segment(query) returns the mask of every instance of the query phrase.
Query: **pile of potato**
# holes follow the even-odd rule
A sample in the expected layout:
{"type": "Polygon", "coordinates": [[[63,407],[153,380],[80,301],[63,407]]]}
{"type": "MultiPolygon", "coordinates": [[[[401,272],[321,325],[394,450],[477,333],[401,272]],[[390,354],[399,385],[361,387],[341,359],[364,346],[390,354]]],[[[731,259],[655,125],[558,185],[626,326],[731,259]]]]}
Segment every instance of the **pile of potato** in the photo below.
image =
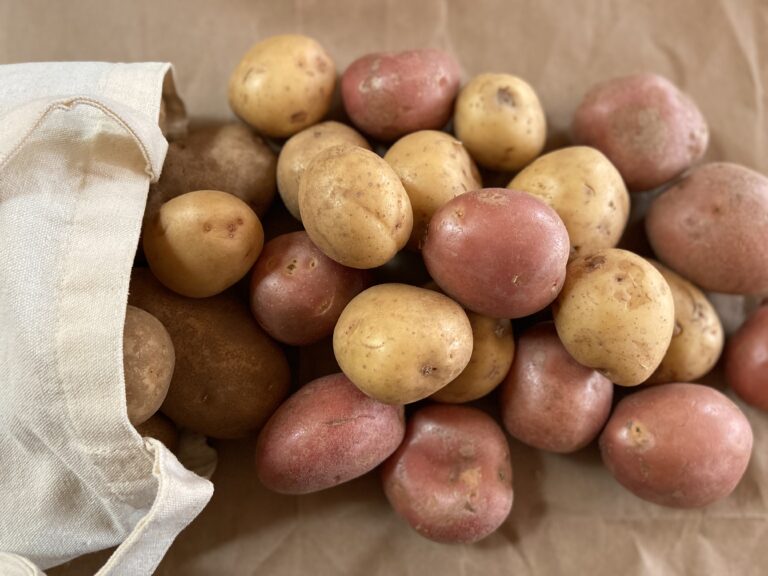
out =
{"type": "MultiPolygon", "coordinates": [[[[729,495],[744,474],[752,449],[752,428],[739,407],[715,388],[693,383],[714,369],[724,347],[724,328],[703,290],[734,294],[768,294],[768,178],[728,162],[699,164],[708,146],[708,125],[694,102],[669,81],[650,73],[627,76],[596,85],[585,95],[572,120],[573,146],[546,152],[546,116],[533,86],[510,74],[480,74],[463,85],[457,60],[438,49],[366,55],[350,64],[339,80],[344,111],[329,120],[337,78],[333,59],[313,38],[286,34],[257,43],[236,67],[228,85],[231,108],[244,122],[204,128],[170,144],[163,176],[150,192],[141,241],[147,265],[134,268],[125,331],[125,369],[128,415],[141,433],[160,437],[173,448],[177,426],[221,440],[259,434],[255,450],[256,475],[266,488],[282,493],[301,494],[329,488],[380,467],[383,490],[394,508],[418,533],[441,542],[475,542],[499,528],[513,508],[513,466],[506,434],[542,450],[570,454],[598,440],[609,473],[636,495],[659,505],[701,507],[729,495]],[[621,248],[633,193],[654,194],[644,225],[657,261],[621,248]],[[318,367],[308,384],[297,360],[324,343],[331,347],[338,367],[318,367]],[[509,182],[508,187],[483,187],[483,182],[509,182]],[[460,405],[486,397],[477,407],[460,405]],[[282,200],[269,208],[276,190],[282,200]]],[[[724,356],[727,381],[746,402],[768,410],[768,308],[761,308],[733,337],[724,356]]]]}

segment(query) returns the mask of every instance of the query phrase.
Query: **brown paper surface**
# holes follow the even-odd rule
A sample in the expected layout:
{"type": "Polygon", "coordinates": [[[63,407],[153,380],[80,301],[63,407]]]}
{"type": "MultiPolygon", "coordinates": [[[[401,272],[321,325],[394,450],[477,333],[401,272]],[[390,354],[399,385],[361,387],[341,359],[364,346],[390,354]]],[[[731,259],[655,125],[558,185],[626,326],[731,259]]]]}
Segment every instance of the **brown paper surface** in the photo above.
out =
{"type": "MultiPolygon", "coordinates": [[[[339,70],[365,52],[431,46],[449,50],[459,59],[467,77],[485,71],[511,72],[528,80],[537,90],[546,109],[552,141],[563,142],[573,110],[587,87],[605,78],[645,70],[663,73],[693,95],[711,124],[709,159],[736,161],[768,174],[768,2],[741,0],[678,1],[538,0],[401,0],[189,1],[90,1],[0,0],[0,63],[46,60],[172,61],[175,65],[178,88],[193,118],[227,119],[226,84],[231,70],[249,45],[271,34],[296,31],[316,37],[335,58],[339,70]]],[[[162,575],[253,574],[283,575],[310,574],[422,575],[427,574],[606,574],[766,574],[768,564],[768,415],[745,407],[755,433],[755,451],[746,476],[731,497],[704,510],[678,511],[645,503],[623,490],[604,469],[594,446],[572,456],[547,455],[512,441],[515,502],[511,517],[496,534],[473,546],[442,546],[419,537],[390,510],[374,474],[316,495],[287,497],[269,493],[258,484],[252,471],[252,440],[216,444],[221,454],[214,498],[198,519],[178,538],[157,573],[162,575]]],[[[57,575],[93,574],[109,552],[88,556],[49,572],[57,575]]],[[[725,321],[731,329],[742,319],[742,302],[724,298],[725,321]]],[[[304,363],[302,379],[313,370],[304,363]]]]}

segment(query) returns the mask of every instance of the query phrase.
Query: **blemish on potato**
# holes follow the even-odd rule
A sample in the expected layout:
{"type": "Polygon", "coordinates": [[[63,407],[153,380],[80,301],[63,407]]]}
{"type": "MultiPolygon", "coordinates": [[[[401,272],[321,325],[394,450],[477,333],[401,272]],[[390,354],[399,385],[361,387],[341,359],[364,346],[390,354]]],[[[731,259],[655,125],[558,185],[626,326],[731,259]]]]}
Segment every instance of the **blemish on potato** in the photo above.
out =
{"type": "Polygon", "coordinates": [[[504,86],[497,89],[496,96],[497,101],[500,105],[504,106],[515,107],[516,103],[514,96],[511,89],[507,86],[504,86]]]}
{"type": "Polygon", "coordinates": [[[588,257],[584,260],[584,264],[587,272],[593,272],[600,269],[606,262],[606,257],[599,255],[598,255],[588,257]]]}
{"type": "Polygon", "coordinates": [[[302,110],[303,111],[298,111],[291,114],[290,119],[290,123],[301,123],[306,121],[307,117],[307,112],[302,110]]]}

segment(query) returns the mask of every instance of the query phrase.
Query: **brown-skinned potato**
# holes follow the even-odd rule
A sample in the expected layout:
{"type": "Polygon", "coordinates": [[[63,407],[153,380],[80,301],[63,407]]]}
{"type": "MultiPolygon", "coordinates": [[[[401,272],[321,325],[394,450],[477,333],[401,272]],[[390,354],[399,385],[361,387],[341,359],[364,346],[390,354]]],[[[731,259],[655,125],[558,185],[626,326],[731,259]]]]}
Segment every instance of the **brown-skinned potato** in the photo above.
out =
{"type": "Polygon", "coordinates": [[[129,305],[127,308],[123,336],[123,356],[128,418],[134,426],[144,423],[159,409],[167,394],[174,370],[175,362],[175,352],[171,338],[164,326],[156,317],[142,309],[129,305]]]}
{"type": "Polygon", "coordinates": [[[133,272],[130,287],[129,302],[150,312],[163,323],[174,342],[176,353],[176,363],[173,378],[161,410],[179,426],[216,438],[239,438],[253,433],[261,427],[289,392],[290,370],[283,351],[260,329],[244,302],[231,291],[209,298],[195,299],[183,297],[168,290],[155,279],[149,270],[136,268],[133,272]]]}

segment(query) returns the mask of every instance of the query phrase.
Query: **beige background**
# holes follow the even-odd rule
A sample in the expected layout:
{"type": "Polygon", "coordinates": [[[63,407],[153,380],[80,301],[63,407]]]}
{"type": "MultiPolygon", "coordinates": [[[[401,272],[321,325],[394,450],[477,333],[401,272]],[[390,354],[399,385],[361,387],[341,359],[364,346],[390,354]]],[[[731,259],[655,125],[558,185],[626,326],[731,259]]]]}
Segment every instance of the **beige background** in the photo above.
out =
{"type": "MultiPolygon", "coordinates": [[[[330,1],[104,1],[0,0],[0,63],[40,60],[168,60],[175,64],[178,87],[192,117],[227,118],[226,79],[242,53],[255,41],[277,32],[302,32],[318,38],[335,58],[340,70],[363,52],[426,46],[442,47],[457,56],[467,75],[488,71],[507,71],[524,77],[538,90],[547,111],[551,134],[560,142],[579,98],[591,83],[608,77],[644,70],[665,74],[693,95],[710,121],[712,136],[709,158],[735,161],[768,173],[768,2],[754,0],[685,1],[647,0],[450,1],[446,0],[330,1]]],[[[516,500],[510,519],[498,533],[476,546],[443,546],[419,538],[389,510],[374,474],[325,493],[297,498],[269,494],[258,485],[251,471],[251,442],[219,443],[221,465],[215,477],[216,493],[208,509],[179,537],[157,574],[442,574],[764,574],[768,565],[768,455],[768,415],[746,410],[755,430],[755,454],[746,477],[730,498],[703,511],[677,511],[646,504],[623,491],[602,468],[594,446],[572,457],[547,456],[513,442],[516,500]]],[[[50,573],[85,574],[94,572],[106,556],[97,554],[50,573]]]]}

